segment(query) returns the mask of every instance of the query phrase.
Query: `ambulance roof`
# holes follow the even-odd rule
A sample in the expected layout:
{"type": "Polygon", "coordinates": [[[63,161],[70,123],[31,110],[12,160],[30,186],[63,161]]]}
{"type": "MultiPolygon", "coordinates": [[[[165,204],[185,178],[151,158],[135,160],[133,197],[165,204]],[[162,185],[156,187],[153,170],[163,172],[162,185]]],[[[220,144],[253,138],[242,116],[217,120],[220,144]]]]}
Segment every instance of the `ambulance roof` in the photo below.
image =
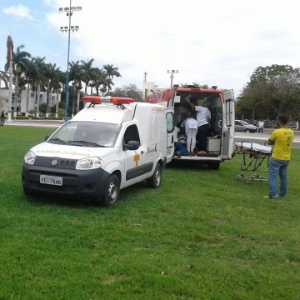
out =
{"type": "Polygon", "coordinates": [[[126,107],[123,109],[119,106],[112,104],[101,104],[96,106],[87,107],[82,110],[72,118],[72,121],[83,121],[98,122],[102,122],[116,124],[122,124],[122,123],[133,119],[134,111],[136,104],[123,105],[126,107]]]}

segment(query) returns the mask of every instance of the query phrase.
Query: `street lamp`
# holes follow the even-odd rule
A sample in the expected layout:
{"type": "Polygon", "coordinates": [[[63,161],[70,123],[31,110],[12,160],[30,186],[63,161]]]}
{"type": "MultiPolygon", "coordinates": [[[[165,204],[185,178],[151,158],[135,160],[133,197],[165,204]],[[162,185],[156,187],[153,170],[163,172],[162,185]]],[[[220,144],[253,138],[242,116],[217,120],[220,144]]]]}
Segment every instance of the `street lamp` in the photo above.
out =
{"type": "Polygon", "coordinates": [[[173,87],[173,81],[174,75],[175,73],[179,73],[179,70],[167,70],[167,73],[171,73],[171,77],[170,75],[171,81],[171,87],[173,87]]]}
{"type": "Polygon", "coordinates": [[[76,31],[76,33],[79,29],[79,26],[71,26],[71,18],[74,11],[78,11],[82,10],[82,7],[78,6],[71,6],[71,1],[73,0],[70,0],[70,2],[69,7],[61,7],[59,8],[59,12],[65,12],[66,14],[69,18],[69,26],[62,26],[60,27],[60,31],[64,32],[68,32],[68,43],[67,58],[67,62],[66,81],[66,90],[65,116],[64,118],[66,122],[68,119],[68,114],[69,94],[69,64],[70,44],[70,33],[76,31]]]}
{"type": "Polygon", "coordinates": [[[144,82],[148,81],[147,80],[147,74],[149,73],[145,72],[144,73],[144,82]]]}

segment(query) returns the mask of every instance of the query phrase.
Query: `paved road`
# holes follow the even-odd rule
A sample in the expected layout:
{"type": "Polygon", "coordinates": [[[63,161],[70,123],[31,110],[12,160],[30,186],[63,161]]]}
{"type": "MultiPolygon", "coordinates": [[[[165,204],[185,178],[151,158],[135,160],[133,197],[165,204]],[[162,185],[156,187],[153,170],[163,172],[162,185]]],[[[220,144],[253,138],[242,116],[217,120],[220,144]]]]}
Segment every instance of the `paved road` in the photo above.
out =
{"type": "MultiPolygon", "coordinates": [[[[64,120],[12,120],[11,122],[7,122],[6,121],[5,126],[18,126],[39,127],[44,127],[53,128],[55,129],[64,124],[64,120]]],[[[236,132],[234,141],[237,142],[246,141],[258,143],[264,145],[268,140],[270,133],[275,129],[264,129],[264,133],[252,133],[236,132]]],[[[293,148],[300,149],[300,131],[295,131],[295,137],[294,141],[293,148]]]]}
{"type": "Polygon", "coordinates": [[[13,120],[10,122],[6,121],[4,125],[7,126],[17,126],[36,127],[42,127],[57,128],[61,126],[64,122],[64,120],[13,120]]]}

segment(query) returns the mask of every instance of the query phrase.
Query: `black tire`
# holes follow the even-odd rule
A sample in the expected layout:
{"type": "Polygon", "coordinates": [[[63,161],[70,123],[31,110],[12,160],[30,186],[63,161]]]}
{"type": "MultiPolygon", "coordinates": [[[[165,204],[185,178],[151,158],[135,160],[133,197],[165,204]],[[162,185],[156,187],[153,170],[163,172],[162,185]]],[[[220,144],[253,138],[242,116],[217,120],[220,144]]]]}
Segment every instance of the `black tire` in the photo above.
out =
{"type": "Polygon", "coordinates": [[[28,188],[24,187],[23,186],[23,191],[26,196],[32,196],[33,194],[32,193],[28,188]]]}
{"type": "Polygon", "coordinates": [[[156,167],[152,176],[147,181],[147,186],[151,188],[156,188],[160,187],[162,179],[162,168],[160,164],[158,163],[156,167]]]}
{"type": "Polygon", "coordinates": [[[215,162],[210,162],[208,165],[209,168],[215,170],[219,170],[220,166],[220,161],[213,161],[215,162]]]}
{"type": "Polygon", "coordinates": [[[103,205],[109,207],[109,206],[113,206],[118,202],[120,193],[120,183],[119,178],[115,175],[114,174],[109,177],[106,188],[104,197],[103,197],[101,202],[102,202],[103,205]]]}
{"type": "Polygon", "coordinates": [[[246,129],[245,132],[248,133],[251,131],[248,129],[246,129]]]}

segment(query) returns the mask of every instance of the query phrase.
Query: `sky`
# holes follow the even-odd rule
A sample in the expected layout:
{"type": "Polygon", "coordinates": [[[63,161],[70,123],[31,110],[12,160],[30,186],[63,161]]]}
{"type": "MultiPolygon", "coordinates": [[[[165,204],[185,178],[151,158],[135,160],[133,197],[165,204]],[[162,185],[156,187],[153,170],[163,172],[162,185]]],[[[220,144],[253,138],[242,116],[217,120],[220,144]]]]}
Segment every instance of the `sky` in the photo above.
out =
{"type": "MultiPolygon", "coordinates": [[[[154,0],[150,1],[142,0],[72,0],[72,7],[81,7],[81,11],[74,11],[71,20],[71,26],[79,26],[79,31],[70,33],[70,43],[69,62],[94,59],[93,66],[101,68],[106,64],[111,64],[119,69],[122,78],[114,78],[114,88],[134,84],[142,90],[146,72],[146,81],[155,83],[159,88],[169,87],[171,83],[171,70],[177,71],[173,75],[173,84],[197,83],[201,85],[205,84],[223,89],[233,89],[236,97],[240,95],[256,68],[269,66],[273,64],[289,65],[295,68],[300,67],[300,40],[299,11],[295,0],[276,1],[272,0],[154,0]]],[[[23,50],[35,57],[45,57],[45,62],[55,64],[63,71],[67,70],[68,44],[68,33],[59,31],[61,26],[68,26],[69,19],[64,12],[59,12],[59,7],[70,7],[70,0],[0,0],[0,70],[3,71],[6,60],[6,46],[7,36],[11,35],[15,48],[24,44],[23,50]]]]}

